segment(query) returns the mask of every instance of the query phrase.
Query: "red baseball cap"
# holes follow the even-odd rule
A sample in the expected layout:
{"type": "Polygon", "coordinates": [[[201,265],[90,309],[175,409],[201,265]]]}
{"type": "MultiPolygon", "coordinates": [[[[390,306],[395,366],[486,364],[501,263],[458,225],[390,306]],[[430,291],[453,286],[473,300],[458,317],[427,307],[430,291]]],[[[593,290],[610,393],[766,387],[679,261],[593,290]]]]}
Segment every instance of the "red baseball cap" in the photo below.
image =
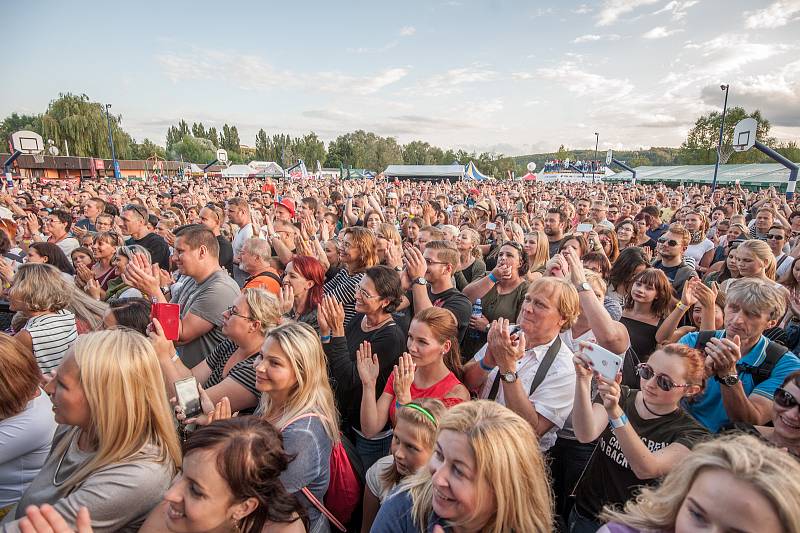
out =
{"type": "Polygon", "coordinates": [[[291,198],[285,197],[279,202],[275,202],[274,205],[283,207],[290,212],[291,217],[295,217],[295,202],[291,198]]]}

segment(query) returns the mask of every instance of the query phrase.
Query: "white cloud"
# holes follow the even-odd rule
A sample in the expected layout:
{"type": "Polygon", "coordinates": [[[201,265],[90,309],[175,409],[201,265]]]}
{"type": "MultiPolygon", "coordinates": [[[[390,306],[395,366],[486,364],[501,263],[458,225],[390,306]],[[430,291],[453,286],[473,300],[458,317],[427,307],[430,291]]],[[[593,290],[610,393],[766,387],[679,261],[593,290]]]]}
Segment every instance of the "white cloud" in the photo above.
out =
{"type": "Polygon", "coordinates": [[[534,79],[535,75],[531,73],[527,72],[513,72],[511,76],[512,76],[512,79],[519,80],[527,80],[534,79]]]}
{"type": "Polygon", "coordinates": [[[605,0],[597,18],[599,26],[606,26],[612,24],[621,16],[633,11],[641,6],[651,5],[661,0],[605,0]]]}
{"type": "Polygon", "coordinates": [[[737,73],[746,65],[764,60],[796,48],[797,46],[778,43],[762,43],[750,42],[748,35],[730,34],[725,34],[701,44],[699,48],[702,63],[701,67],[707,75],[737,73]]]}
{"type": "Polygon", "coordinates": [[[591,12],[592,12],[592,8],[590,7],[586,4],[581,4],[576,8],[570,11],[573,13],[578,14],[587,14],[591,12]]]}
{"type": "Polygon", "coordinates": [[[416,32],[416,28],[412,26],[405,26],[400,29],[399,35],[400,33],[400,36],[413,36],[416,32]]]}
{"type": "Polygon", "coordinates": [[[747,11],[744,14],[745,20],[745,26],[750,29],[770,29],[784,26],[800,17],[800,0],[779,0],[774,2],[767,7],[759,10],[747,11]]]}
{"type": "Polygon", "coordinates": [[[665,38],[677,33],[684,31],[680,29],[669,30],[662,26],[657,26],[641,35],[643,38],[652,40],[665,38]]]}
{"type": "Polygon", "coordinates": [[[437,97],[456,93],[461,91],[461,86],[474,83],[480,83],[492,81],[498,78],[498,73],[487,66],[478,62],[469,66],[451,69],[442,74],[437,74],[409,89],[409,93],[415,96],[437,97]]]}
{"type": "Polygon", "coordinates": [[[572,42],[575,44],[605,40],[610,41],[615,41],[620,39],[620,36],[617,34],[607,34],[603,35],[597,34],[587,34],[575,38],[572,42]]]}
{"type": "Polygon", "coordinates": [[[313,80],[313,85],[325,90],[335,92],[351,92],[360,95],[370,95],[378,92],[385,87],[394,83],[404,78],[410,71],[406,68],[389,68],[373,76],[359,77],[347,75],[337,72],[323,72],[310,76],[313,80]]]}
{"type": "Polygon", "coordinates": [[[663,13],[672,12],[672,20],[682,20],[686,15],[688,9],[699,3],[699,0],[686,0],[682,1],[674,0],[669,2],[662,8],[654,12],[653,15],[658,15],[663,13]]]}
{"type": "Polygon", "coordinates": [[[541,68],[536,73],[542,78],[554,81],[562,85],[564,89],[581,97],[590,97],[597,102],[607,102],[621,99],[630,95],[634,89],[634,85],[627,79],[608,78],[588,71],[581,65],[568,61],[564,61],[556,68],[541,68]]]}

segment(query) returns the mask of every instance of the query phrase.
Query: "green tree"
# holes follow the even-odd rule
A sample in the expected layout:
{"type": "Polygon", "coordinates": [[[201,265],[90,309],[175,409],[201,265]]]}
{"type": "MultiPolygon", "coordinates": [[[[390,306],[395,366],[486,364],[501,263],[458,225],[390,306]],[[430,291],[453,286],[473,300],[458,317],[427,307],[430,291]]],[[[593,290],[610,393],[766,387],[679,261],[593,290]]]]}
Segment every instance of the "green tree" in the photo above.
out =
{"type": "MultiPolygon", "coordinates": [[[[722,116],[720,112],[714,111],[700,117],[696,120],[694,125],[689,131],[686,140],[682,143],[680,153],[680,162],[684,164],[714,164],[717,158],[716,151],[719,139],[719,133],[722,116]]],[[[758,109],[749,114],[744,108],[738,106],[728,109],[726,114],[723,135],[723,146],[732,144],[733,132],[736,124],[745,118],[754,118],[758,122],[757,139],[767,145],[774,145],[776,141],[768,136],[771,126],[770,122],[762,116],[758,109]]],[[[729,161],[731,163],[746,163],[755,162],[761,159],[760,152],[751,150],[747,152],[733,154],[729,161]]]]}
{"type": "Polygon", "coordinates": [[[263,161],[268,161],[271,154],[269,152],[269,139],[266,133],[262,127],[258,132],[255,138],[256,160],[263,161]]]}
{"type": "Polygon", "coordinates": [[[181,160],[201,164],[205,164],[213,161],[216,157],[216,148],[211,141],[205,138],[197,138],[187,133],[179,142],[172,145],[167,154],[170,159],[175,160],[181,160]]]}
{"type": "Polygon", "coordinates": [[[142,143],[133,143],[131,157],[132,159],[143,160],[147,159],[155,155],[156,156],[162,159],[166,159],[166,150],[162,147],[157,145],[150,140],[145,138],[142,143]]]}
{"type": "Polygon", "coordinates": [[[41,115],[27,115],[14,112],[3,120],[0,124],[0,139],[3,149],[5,149],[5,143],[13,132],[23,130],[29,130],[43,135],[41,119],[41,115]]]}
{"type": "Polygon", "coordinates": [[[207,134],[203,125],[202,122],[198,123],[193,123],[191,129],[193,136],[199,138],[207,138],[207,134]]]}

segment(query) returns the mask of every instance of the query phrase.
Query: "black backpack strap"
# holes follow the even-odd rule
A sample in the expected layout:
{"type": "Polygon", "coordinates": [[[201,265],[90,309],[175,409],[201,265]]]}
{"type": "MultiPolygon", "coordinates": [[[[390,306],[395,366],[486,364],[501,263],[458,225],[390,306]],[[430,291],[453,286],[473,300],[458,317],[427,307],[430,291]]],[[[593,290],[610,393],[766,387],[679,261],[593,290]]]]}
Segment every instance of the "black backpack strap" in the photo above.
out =
{"type": "MultiPolygon", "coordinates": [[[[557,336],[555,340],[548,349],[541,362],[532,381],[528,396],[532,395],[533,393],[543,381],[559,352],[561,347],[561,339],[557,336]]],[[[495,400],[499,391],[500,379],[500,374],[498,370],[487,399],[491,401],[495,400]]]]}
{"type": "Polygon", "coordinates": [[[743,373],[749,374],[753,377],[754,387],[767,380],[770,376],[775,367],[783,356],[788,352],[787,348],[779,343],[769,340],[765,351],[766,353],[764,361],[758,366],[753,366],[741,364],[737,364],[737,371],[743,373]]]}
{"type": "Polygon", "coordinates": [[[264,271],[257,275],[256,277],[265,276],[270,278],[277,282],[279,285],[283,283],[280,277],[276,274],[272,272],[268,271],[264,271]]]}
{"type": "Polygon", "coordinates": [[[699,331],[697,339],[694,348],[704,353],[705,346],[710,340],[710,339],[715,337],[715,331],[712,330],[708,331],[699,331]]]}

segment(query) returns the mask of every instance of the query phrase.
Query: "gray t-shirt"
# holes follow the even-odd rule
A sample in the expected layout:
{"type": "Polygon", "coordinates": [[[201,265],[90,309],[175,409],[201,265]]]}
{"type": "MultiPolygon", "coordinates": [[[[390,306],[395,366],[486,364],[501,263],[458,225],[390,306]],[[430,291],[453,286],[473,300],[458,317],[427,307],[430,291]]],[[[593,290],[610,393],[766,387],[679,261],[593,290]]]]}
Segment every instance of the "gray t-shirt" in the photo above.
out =
{"type": "Polygon", "coordinates": [[[175,468],[171,461],[164,463],[156,462],[158,451],[154,446],[148,445],[126,461],[109,465],[94,472],[71,492],[66,491],[63,481],[93,457],[93,453],[81,451],[78,446],[79,429],[71,426],[58,426],[53,443],[53,451],[35,479],[31,483],[14,511],[10,512],[2,526],[3,533],[19,533],[18,520],[23,517],[28,505],[52,504],[68,523],[74,523],[79,509],[85,505],[90,511],[94,533],[135,532],[140,528],[151,509],[157,505],[168,488],[175,473],[175,468]],[[66,439],[69,444],[64,452],[59,451],[59,443],[66,439]],[[59,483],[58,487],[54,483],[54,475],[59,483]]]}
{"type": "Polygon", "coordinates": [[[225,338],[222,333],[222,315],[232,304],[240,292],[240,288],[224,269],[220,269],[198,284],[195,279],[189,278],[179,287],[174,287],[175,291],[172,296],[172,303],[177,303],[181,305],[180,316],[182,320],[190,313],[212,324],[213,328],[205,334],[182,346],[177,349],[181,361],[189,368],[194,367],[216,348],[225,338]]]}

